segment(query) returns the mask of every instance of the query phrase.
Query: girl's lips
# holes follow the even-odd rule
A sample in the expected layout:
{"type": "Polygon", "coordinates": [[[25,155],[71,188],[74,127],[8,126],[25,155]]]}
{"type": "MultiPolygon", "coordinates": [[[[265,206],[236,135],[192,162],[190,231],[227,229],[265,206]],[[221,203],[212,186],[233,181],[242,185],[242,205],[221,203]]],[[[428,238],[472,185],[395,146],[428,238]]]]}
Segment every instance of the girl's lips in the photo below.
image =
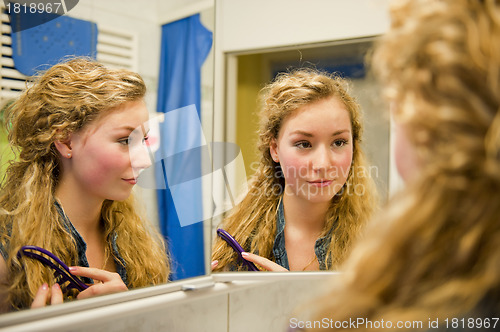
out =
{"type": "Polygon", "coordinates": [[[318,180],[314,181],[309,181],[308,183],[315,186],[322,187],[328,186],[334,181],[332,180],[318,180]]]}
{"type": "Polygon", "coordinates": [[[135,185],[137,182],[138,181],[134,178],[130,178],[132,179],[123,179],[124,181],[130,184],[135,185]]]}

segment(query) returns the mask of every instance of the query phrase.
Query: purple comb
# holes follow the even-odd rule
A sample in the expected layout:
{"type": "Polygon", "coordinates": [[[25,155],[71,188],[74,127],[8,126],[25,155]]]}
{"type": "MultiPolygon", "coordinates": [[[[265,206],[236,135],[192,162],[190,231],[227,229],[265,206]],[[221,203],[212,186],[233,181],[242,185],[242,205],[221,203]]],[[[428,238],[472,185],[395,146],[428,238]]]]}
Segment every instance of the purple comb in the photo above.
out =
{"type": "Polygon", "coordinates": [[[64,283],[69,282],[65,289],[75,289],[79,291],[83,291],[89,287],[84,283],[76,276],[70,273],[68,266],[63,263],[60,259],[49,251],[45,249],[35,246],[24,246],[17,252],[17,257],[20,258],[24,256],[35,259],[53,270],[56,277],[57,281],[62,287],[64,283]],[[49,259],[41,255],[41,253],[49,257],[49,259]],[[52,259],[53,261],[49,260],[52,259]]]}
{"type": "Polygon", "coordinates": [[[229,233],[224,230],[219,228],[218,230],[217,228],[217,235],[219,236],[230,245],[233,249],[233,250],[237,252],[238,256],[242,259],[243,263],[247,266],[249,271],[260,271],[255,265],[253,262],[248,261],[243,258],[241,254],[244,250],[241,246],[229,233]]]}

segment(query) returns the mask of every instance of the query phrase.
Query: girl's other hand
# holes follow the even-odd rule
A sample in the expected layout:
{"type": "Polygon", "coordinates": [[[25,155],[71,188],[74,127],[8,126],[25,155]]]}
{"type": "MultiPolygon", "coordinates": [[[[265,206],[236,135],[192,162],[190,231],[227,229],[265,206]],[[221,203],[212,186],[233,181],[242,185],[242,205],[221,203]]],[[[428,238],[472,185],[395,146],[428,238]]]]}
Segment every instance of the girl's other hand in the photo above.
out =
{"type": "Polygon", "coordinates": [[[245,260],[250,261],[258,265],[263,268],[267,271],[272,271],[279,272],[288,271],[288,270],[281,266],[265,258],[251,253],[246,252],[242,252],[242,256],[245,260]]]}
{"type": "Polygon", "coordinates": [[[89,286],[89,288],[83,291],[78,294],[77,298],[80,299],[88,298],[100,295],[115,293],[124,291],[128,290],[127,286],[123,282],[119,274],[114,272],[111,272],[95,268],[91,268],[75,266],[70,267],[70,272],[75,275],[94,279],[94,284],[89,286]]]}
{"type": "Polygon", "coordinates": [[[213,271],[218,265],[218,260],[215,260],[211,262],[211,270],[213,271]]]}
{"type": "Polygon", "coordinates": [[[49,288],[48,284],[44,283],[38,290],[32,303],[30,308],[38,308],[46,306],[48,304],[54,305],[55,304],[63,303],[63,295],[60,286],[56,283],[51,287],[49,288]]]}

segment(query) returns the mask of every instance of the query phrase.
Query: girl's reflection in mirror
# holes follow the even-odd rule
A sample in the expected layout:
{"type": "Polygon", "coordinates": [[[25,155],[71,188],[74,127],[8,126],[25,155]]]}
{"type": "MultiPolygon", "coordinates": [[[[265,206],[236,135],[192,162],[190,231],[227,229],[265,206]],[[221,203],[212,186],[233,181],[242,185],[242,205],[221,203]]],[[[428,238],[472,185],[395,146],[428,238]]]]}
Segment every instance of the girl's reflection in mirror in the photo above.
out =
{"type": "MultiPolygon", "coordinates": [[[[221,227],[234,236],[247,252],[242,255],[247,259],[257,264],[264,270],[278,271],[291,270],[296,271],[327,270],[336,268],[345,258],[350,251],[351,245],[377,205],[376,190],[369,173],[361,145],[362,131],[361,111],[357,102],[349,95],[347,82],[342,78],[312,69],[300,69],[280,75],[264,89],[264,100],[260,115],[261,122],[258,147],[261,154],[260,165],[249,185],[249,192],[222,223],[221,227]]],[[[216,239],[212,256],[214,271],[243,269],[230,247],[220,239],[216,239]]]]}
{"type": "Polygon", "coordinates": [[[138,74],[125,70],[111,70],[92,60],[77,58],[56,65],[36,78],[34,83],[6,110],[6,121],[9,133],[9,141],[19,157],[9,165],[0,193],[0,277],[2,285],[1,296],[4,310],[36,307],[63,302],[66,298],[50,270],[33,260],[27,258],[17,259],[16,254],[22,245],[36,245],[52,252],[71,268],[71,273],[80,277],[92,286],[78,294],[78,299],[166,282],[169,274],[169,265],[161,235],[155,233],[138,211],[131,193],[141,169],[149,167],[151,163],[144,149],[137,149],[136,145],[144,145],[147,138],[147,127],[141,137],[131,136],[135,129],[147,123],[148,113],[144,102],[145,84],[138,74]]]}

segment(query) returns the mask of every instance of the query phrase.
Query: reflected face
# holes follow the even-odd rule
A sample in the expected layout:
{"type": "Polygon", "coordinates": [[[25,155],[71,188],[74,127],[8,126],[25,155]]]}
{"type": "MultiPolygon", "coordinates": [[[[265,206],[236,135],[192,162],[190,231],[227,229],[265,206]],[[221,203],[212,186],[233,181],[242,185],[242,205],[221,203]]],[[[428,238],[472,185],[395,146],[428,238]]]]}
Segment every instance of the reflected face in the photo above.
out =
{"type": "Polygon", "coordinates": [[[340,190],[347,180],[352,161],[353,152],[351,119],[345,106],[337,97],[331,97],[301,107],[285,119],[279,132],[278,139],[272,142],[270,149],[271,155],[275,161],[280,163],[285,180],[286,194],[294,196],[300,199],[315,202],[328,202],[340,190]]]}
{"type": "Polygon", "coordinates": [[[127,102],[112,110],[102,117],[91,123],[79,132],[73,134],[71,138],[72,157],[69,172],[77,187],[79,192],[103,200],[124,200],[129,196],[133,187],[137,181],[137,175],[141,170],[151,166],[151,162],[144,146],[147,140],[147,127],[144,131],[135,129],[147,123],[149,117],[147,109],[143,100],[127,102]]]}

